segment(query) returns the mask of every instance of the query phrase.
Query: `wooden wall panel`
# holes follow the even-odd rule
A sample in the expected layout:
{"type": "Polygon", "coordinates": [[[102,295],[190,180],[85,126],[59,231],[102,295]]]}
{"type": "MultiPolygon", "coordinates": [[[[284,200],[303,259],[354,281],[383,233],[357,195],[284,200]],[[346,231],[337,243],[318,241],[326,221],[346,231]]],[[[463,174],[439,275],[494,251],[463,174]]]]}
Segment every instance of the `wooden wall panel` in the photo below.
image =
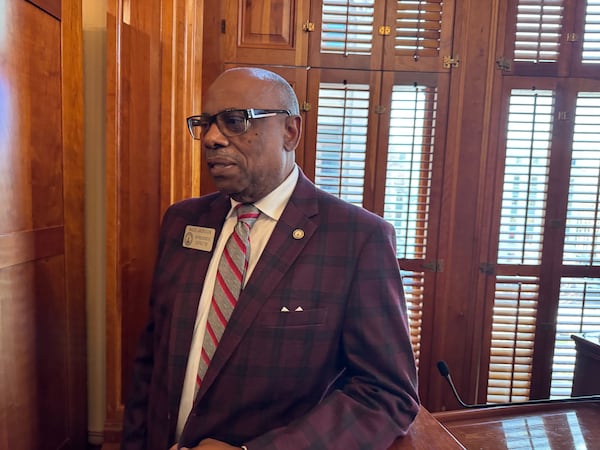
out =
{"type": "MultiPolygon", "coordinates": [[[[289,65],[306,66],[307,62],[308,42],[308,33],[303,30],[303,24],[309,20],[309,0],[267,0],[258,2],[246,0],[228,0],[215,7],[222,8],[223,18],[219,30],[212,29],[205,31],[214,36],[219,32],[224,35],[225,40],[223,60],[227,63],[238,64],[272,64],[274,60],[280,65],[289,65]]],[[[212,40],[206,43],[207,47],[211,45],[212,40]]]]}
{"type": "Polygon", "coordinates": [[[55,18],[60,19],[61,15],[61,0],[27,0],[31,3],[37,6],[55,17],[55,18]]]}
{"type": "Polygon", "coordinates": [[[146,321],[151,278],[157,246],[160,221],[166,207],[174,201],[199,193],[199,149],[188,135],[185,118],[198,112],[202,78],[201,64],[202,50],[201,42],[204,2],[183,0],[131,0],[127,2],[109,0],[107,6],[107,78],[106,173],[107,256],[106,269],[107,395],[107,415],[105,425],[105,441],[106,445],[119,441],[124,401],[127,397],[133,359],[139,336],[146,321]]]}
{"type": "Polygon", "coordinates": [[[81,1],[28,2],[21,0],[8,0],[3,7],[0,34],[0,117],[0,202],[3,206],[0,226],[0,448],[23,449],[82,449],[86,440],[85,309],[83,270],[83,193],[81,34],[81,1]]]}
{"type": "Polygon", "coordinates": [[[294,46],[294,40],[295,22],[294,24],[296,2],[292,0],[280,0],[256,2],[249,0],[241,1],[241,19],[239,29],[239,38],[240,46],[245,47],[257,47],[262,49],[271,47],[276,48],[284,48],[292,50],[294,46]]]}
{"type": "Polygon", "coordinates": [[[146,317],[150,280],[157,242],[160,219],[160,75],[158,71],[160,51],[160,13],[160,0],[149,2],[131,2],[129,9],[120,17],[118,5],[109,6],[107,57],[108,62],[107,113],[109,120],[107,127],[107,287],[107,430],[120,429],[123,400],[126,399],[135,345],[146,317]]]}

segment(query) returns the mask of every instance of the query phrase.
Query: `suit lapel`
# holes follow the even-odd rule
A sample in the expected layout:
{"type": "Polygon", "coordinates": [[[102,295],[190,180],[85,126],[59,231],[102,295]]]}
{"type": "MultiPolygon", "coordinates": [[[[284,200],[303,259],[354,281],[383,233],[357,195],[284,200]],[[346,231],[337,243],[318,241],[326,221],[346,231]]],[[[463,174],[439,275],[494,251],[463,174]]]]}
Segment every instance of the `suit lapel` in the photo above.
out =
{"type": "Polygon", "coordinates": [[[289,269],[317,229],[317,225],[313,218],[318,212],[316,193],[316,188],[301,172],[297,185],[264,250],[247,284],[242,292],[215,353],[198,393],[198,400],[202,397],[232,354],[267,299],[289,269]]]}
{"type": "Polygon", "coordinates": [[[217,240],[221,232],[224,220],[231,205],[228,197],[220,196],[212,202],[206,212],[202,212],[191,225],[215,229],[215,239],[212,252],[208,252],[191,249],[181,248],[181,252],[186,260],[182,266],[184,271],[181,275],[174,301],[170,332],[169,353],[171,360],[169,366],[169,386],[172,412],[176,412],[178,410],[193,333],[199,302],[204,280],[217,240]]]}

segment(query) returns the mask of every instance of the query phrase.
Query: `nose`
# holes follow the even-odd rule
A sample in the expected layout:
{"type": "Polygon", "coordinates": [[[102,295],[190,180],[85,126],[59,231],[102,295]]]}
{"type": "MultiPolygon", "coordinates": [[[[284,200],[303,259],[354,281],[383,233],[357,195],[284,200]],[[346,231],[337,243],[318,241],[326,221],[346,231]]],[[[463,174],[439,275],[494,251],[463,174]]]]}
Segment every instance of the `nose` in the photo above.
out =
{"type": "Polygon", "coordinates": [[[223,135],[215,122],[213,122],[209,127],[202,137],[203,145],[208,148],[216,148],[226,146],[228,145],[228,141],[227,137],[223,135]]]}

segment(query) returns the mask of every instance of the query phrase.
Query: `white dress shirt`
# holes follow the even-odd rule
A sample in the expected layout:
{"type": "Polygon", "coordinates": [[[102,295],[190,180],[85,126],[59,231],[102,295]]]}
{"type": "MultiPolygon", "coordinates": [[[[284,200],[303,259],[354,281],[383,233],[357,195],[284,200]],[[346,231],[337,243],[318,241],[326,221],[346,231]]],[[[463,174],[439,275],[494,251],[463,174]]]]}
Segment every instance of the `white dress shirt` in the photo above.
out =
{"type": "MultiPolygon", "coordinates": [[[[187,365],[179,411],[176,434],[178,441],[193,404],[195,388],[195,382],[204,335],[213,292],[216,275],[220,258],[226,243],[237,222],[237,217],[234,210],[238,203],[231,198],[231,208],[227,216],[221,233],[217,241],[207,272],[199,303],[187,365]]],[[[260,215],[251,229],[250,236],[251,246],[247,271],[244,282],[250,279],[252,273],[276,225],[292,194],[297,182],[299,172],[296,165],[291,174],[272,192],[254,204],[260,210],[260,215]]]]}

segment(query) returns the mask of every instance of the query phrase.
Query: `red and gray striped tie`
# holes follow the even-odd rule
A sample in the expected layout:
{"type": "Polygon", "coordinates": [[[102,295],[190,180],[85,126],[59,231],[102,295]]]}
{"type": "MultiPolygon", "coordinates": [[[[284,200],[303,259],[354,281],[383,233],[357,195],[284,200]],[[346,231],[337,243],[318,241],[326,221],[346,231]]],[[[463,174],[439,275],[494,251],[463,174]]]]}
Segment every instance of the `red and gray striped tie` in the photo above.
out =
{"type": "Polygon", "coordinates": [[[229,319],[239,297],[244,281],[250,250],[250,230],[260,214],[258,209],[252,204],[241,204],[236,207],[238,221],[226,244],[219,263],[210,310],[208,316],[196,381],[196,393],[199,388],[229,319]]]}

